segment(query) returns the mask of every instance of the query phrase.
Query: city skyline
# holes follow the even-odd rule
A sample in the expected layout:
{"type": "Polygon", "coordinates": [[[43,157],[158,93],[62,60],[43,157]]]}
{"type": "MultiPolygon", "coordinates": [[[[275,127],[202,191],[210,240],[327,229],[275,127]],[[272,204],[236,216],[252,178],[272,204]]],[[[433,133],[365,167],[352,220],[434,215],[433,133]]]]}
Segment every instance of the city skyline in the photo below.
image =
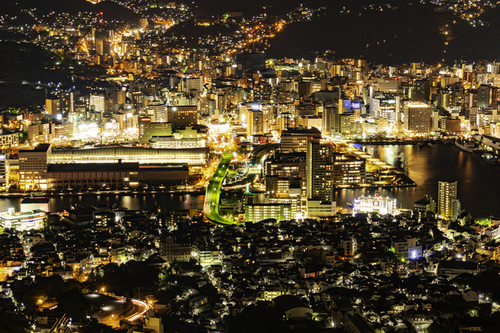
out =
{"type": "Polygon", "coordinates": [[[0,331],[85,333],[248,332],[497,332],[500,318],[500,208],[495,204],[500,186],[500,64],[494,36],[500,33],[497,2],[468,0],[395,1],[263,0],[248,2],[201,0],[186,2],[159,0],[56,0],[52,1],[20,0],[0,1],[0,331]]]}

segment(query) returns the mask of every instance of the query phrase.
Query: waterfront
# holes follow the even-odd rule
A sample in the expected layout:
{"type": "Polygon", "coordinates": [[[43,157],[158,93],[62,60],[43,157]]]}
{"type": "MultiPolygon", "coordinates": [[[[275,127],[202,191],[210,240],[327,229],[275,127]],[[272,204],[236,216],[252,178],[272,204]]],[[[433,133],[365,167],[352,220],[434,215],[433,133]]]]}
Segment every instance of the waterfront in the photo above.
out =
{"type": "MultiPolygon", "coordinates": [[[[382,189],[378,191],[384,196],[396,197],[398,207],[412,208],[414,202],[422,198],[425,194],[429,194],[437,201],[437,181],[442,180],[458,181],[458,196],[463,208],[474,216],[492,215],[500,218],[500,205],[495,203],[500,189],[500,166],[486,163],[479,155],[465,152],[452,145],[437,144],[437,145],[420,147],[416,145],[364,145],[366,152],[389,163],[401,168],[404,160],[408,169],[408,176],[417,183],[417,187],[404,188],[382,189]]],[[[336,192],[335,197],[338,206],[345,206],[355,198],[361,195],[373,195],[376,190],[357,189],[353,190],[340,190],[336,192]]]]}
{"type": "MultiPolygon", "coordinates": [[[[500,166],[486,163],[479,155],[465,152],[452,145],[437,144],[439,145],[418,147],[417,145],[367,145],[358,147],[365,147],[366,152],[389,163],[398,167],[402,167],[403,160],[406,160],[410,178],[417,183],[417,187],[382,189],[378,191],[383,195],[397,198],[398,207],[411,208],[414,202],[420,199],[426,194],[430,194],[437,201],[437,181],[442,180],[458,180],[458,195],[464,209],[474,216],[492,215],[500,217],[500,205],[496,205],[496,196],[500,189],[500,166]]],[[[137,210],[141,209],[150,210],[158,206],[163,210],[186,209],[203,209],[204,195],[194,194],[115,194],[59,196],[51,197],[49,209],[56,212],[67,209],[76,204],[87,207],[93,204],[104,204],[110,206],[126,207],[130,210],[137,210]]],[[[361,195],[373,195],[376,190],[372,189],[346,189],[337,191],[335,195],[338,206],[345,207],[355,198],[361,195]]],[[[6,211],[10,206],[18,210],[22,197],[0,199],[0,211],[6,211]]]]}
{"type": "MultiPolygon", "coordinates": [[[[110,206],[123,207],[129,210],[151,210],[159,206],[162,211],[169,210],[198,209],[203,209],[203,203],[204,195],[194,194],[177,194],[163,193],[161,194],[111,194],[89,195],[65,195],[55,196],[50,198],[49,207],[50,211],[55,212],[61,212],[66,209],[70,209],[73,206],[78,205],[84,207],[89,207],[96,204],[110,206]]],[[[5,211],[12,206],[17,212],[20,208],[20,204],[23,198],[19,197],[12,197],[10,198],[4,198],[0,199],[0,211],[5,211]]]]}

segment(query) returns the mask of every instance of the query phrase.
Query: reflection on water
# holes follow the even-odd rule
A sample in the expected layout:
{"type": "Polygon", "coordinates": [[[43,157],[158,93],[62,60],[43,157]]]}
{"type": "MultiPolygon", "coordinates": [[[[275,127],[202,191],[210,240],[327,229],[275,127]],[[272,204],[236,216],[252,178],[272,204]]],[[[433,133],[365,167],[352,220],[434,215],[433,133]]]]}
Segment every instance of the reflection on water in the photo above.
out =
{"type": "MultiPolygon", "coordinates": [[[[492,165],[483,161],[480,155],[464,152],[452,145],[437,145],[420,147],[409,145],[394,145],[380,146],[366,145],[366,151],[378,158],[398,167],[396,157],[400,157],[406,161],[409,172],[409,177],[417,183],[417,187],[385,190],[380,189],[379,192],[384,196],[388,195],[397,198],[398,207],[412,208],[414,202],[422,198],[425,194],[429,194],[437,201],[437,181],[442,180],[458,181],[458,196],[464,209],[474,216],[489,215],[500,217],[500,206],[496,202],[500,188],[500,165],[492,165]]],[[[340,190],[335,195],[338,206],[345,206],[355,198],[363,194],[373,194],[375,190],[360,189],[356,190],[340,190]]]]}
{"type": "MultiPolygon", "coordinates": [[[[65,209],[69,209],[76,204],[86,207],[96,204],[106,205],[110,207],[114,205],[118,207],[123,207],[132,210],[151,210],[158,206],[160,207],[162,211],[169,210],[200,209],[203,207],[203,195],[158,194],[138,195],[137,194],[123,195],[109,194],[111,195],[100,195],[60,196],[52,197],[49,203],[49,209],[54,212],[59,212],[65,209]]],[[[5,211],[10,207],[14,207],[16,211],[20,210],[20,203],[23,198],[8,198],[4,199],[0,199],[0,211],[5,211]]]]}
{"type": "MultiPolygon", "coordinates": [[[[437,145],[420,147],[409,145],[395,145],[379,146],[367,145],[365,151],[398,167],[397,162],[406,161],[410,178],[417,183],[417,187],[403,188],[395,188],[386,190],[380,189],[381,195],[397,198],[398,207],[411,208],[414,202],[422,198],[425,194],[429,194],[437,201],[437,181],[442,180],[458,180],[458,195],[464,209],[474,216],[489,215],[500,217],[500,206],[497,202],[500,191],[500,166],[488,164],[478,155],[464,152],[454,146],[448,145],[437,145]]],[[[203,209],[204,195],[155,194],[145,195],[117,195],[80,196],[57,196],[50,199],[50,210],[55,212],[67,209],[76,204],[89,207],[94,204],[104,204],[110,206],[126,207],[130,210],[151,210],[158,206],[163,210],[194,209],[203,209]]],[[[336,192],[337,205],[345,207],[360,195],[374,194],[375,190],[360,189],[354,190],[344,189],[336,192]]],[[[0,211],[6,211],[10,206],[19,211],[21,198],[8,198],[0,200],[0,211]]],[[[225,198],[233,198],[235,194],[225,195],[225,198]]]]}

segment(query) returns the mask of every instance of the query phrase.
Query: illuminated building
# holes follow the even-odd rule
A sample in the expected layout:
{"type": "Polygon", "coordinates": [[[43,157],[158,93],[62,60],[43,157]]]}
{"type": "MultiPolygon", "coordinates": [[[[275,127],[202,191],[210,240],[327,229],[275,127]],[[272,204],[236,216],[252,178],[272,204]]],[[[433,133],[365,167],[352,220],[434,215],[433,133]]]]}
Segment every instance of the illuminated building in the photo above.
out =
{"type": "Polygon", "coordinates": [[[351,118],[352,120],[352,116],[351,114],[347,114],[343,113],[345,114],[339,114],[338,116],[339,132],[343,134],[352,132],[351,131],[352,123],[351,118]]]}
{"type": "Polygon", "coordinates": [[[360,184],[365,183],[366,171],[366,160],[355,156],[349,156],[342,154],[335,154],[334,160],[333,175],[333,185],[356,185],[360,184]]]}
{"type": "Polygon", "coordinates": [[[432,197],[428,195],[426,195],[421,199],[413,203],[413,210],[416,214],[419,222],[425,217],[427,212],[431,212],[435,213],[436,211],[436,203],[432,197]]]}
{"type": "Polygon", "coordinates": [[[307,203],[307,217],[310,218],[323,217],[334,216],[336,209],[336,201],[329,202],[331,201],[324,201],[312,199],[308,199],[306,205],[307,203]]]}
{"type": "Polygon", "coordinates": [[[404,110],[404,129],[409,132],[414,133],[420,133],[424,134],[432,132],[432,128],[431,109],[429,105],[422,103],[414,103],[416,102],[405,105],[404,110]]]}
{"type": "Polygon", "coordinates": [[[90,95],[90,104],[89,102],[90,109],[94,111],[94,112],[103,113],[105,110],[105,97],[102,95],[90,95]]]}
{"type": "Polygon", "coordinates": [[[58,98],[60,99],[60,109],[61,113],[70,113],[74,112],[74,104],[76,99],[80,94],[80,93],[76,91],[74,92],[63,92],[58,94],[58,98]]]}
{"type": "Polygon", "coordinates": [[[148,114],[152,115],[155,123],[162,123],[167,122],[167,106],[160,101],[159,100],[155,100],[150,103],[146,108],[148,114]]]}
{"type": "MultiPolygon", "coordinates": [[[[223,252],[218,250],[204,249],[200,249],[200,250],[196,252],[199,253],[199,264],[202,266],[222,265],[222,260],[223,252]]],[[[194,248],[193,251],[195,251],[194,248]]]]}
{"type": "Polygon", "coordinates": [[[0,131],[0,144],[3,146],[17,146],[19,143],[19,133],[1,133],[0,131]]]}
{"type": "Polygon", "coordinates": [[[342,240],[342,247],[344,250],[344,257],[347,258],[352,258],[356,253],[357,247],[357,243],[355,238],[353,237],[349,237],[348,239],[342,240]]]}
{"type": "Polygon", "coordinates": [[[447,220],[455,220],[458,216],[460,209],[460,203],[457,197],[457,181],[449,182],[451,181],[438,181],[438,214],[442,219],[447,220]]]}
{"type": "Polygon", "coordinates": [[[184,163],[190,166],[203,166],[207,164],[209,155],[209,151],[208,147],[202,148],[164,149],[158,149],[138,147],[102,147],[98,148],[82,148],[59,149],[53,148],[49,157],[49,163],[53,164],[62,163],[118,163],[121,161],[125,163],[153,164],[167,164],[184,163]]]}
{"type": "Polygon", "coordinates": [[[309,140],[307,143],[307,168],[307,199],[318,199],[324,201],[333,201],[333,191],[334,187],[333,180],[335,151],[334,144],[327,142],[321,142],[318,140],[309,140]]]}
{"type": "Polygon", "coordinates": [[[449,133],[460,133],[462,130],[461,125],[461,121],[460,119],[442,118],[441,117],[440,122],[441,131],[449,133]]]}
{"type": "Polygon", "coordinates": [[[19,150],[19,184],[21,189],[30,190],[36,189],[47,190],[47,179],[46,175],[47,171],[47,160],[51,150],[50,148],[50,144],[40,144],[31,150],[19,150]]]}
{"type": "Polygon", "coordinates": [[[340,119],[338,109],[339,108],[331,106],[329,107],[325,107],[323,112],[322,115],[322,130],[325,134],[330,135],[336,133],[340,133],[340,119]]]}
{"type": "Polygon", "coordinates": [[[72,123],[66,123],[62,124],[52,124],[52,129],[53,137],[57,140],[62,140],[66,139],[67,140],[72,138],[74,134],[74,124],[72,123]]]}
{"type": "Polygon", "coordinates": [[[272,197],[274,196],[269,197],[269,204],[285,205],[289,205],[290,207],[290,214],[292,218],[296,217],[296,216],[300,211],[301,203],[301,199],[299,195],[289,195],[291,196],[279,197],[272,197]]]}
{"type": "Polygon", "coordinates": [[[399,97],[397,96],[392,97],[390,96],[380,95],[382,96],[377,96],[371,99],[370,111],[372,115],[375,119],[382,118],[386,119],[391,122],[395,122],[398,118],[399,106],[399,97]]]}
{"type": "Polygon", "coordinates": [[[491,86],[482,84],[478,87],[477,92],[477,105],[480,111],[481,110],[485,110],[491,103],[491,86]]]}
{"type": "Polygon", "coordinates": [[[299,152],[307,152],[307,144],[308,140],[321,138],[321,133],[318,129],[313,127],[308,129],[298,128],[288,129],[282,132],[281,137],[280,151],[284,153],[299,152]]]}
{"type": "Polygon", "coordinates": [[[50,198],[26,198],[24,199],[23,199],[20,205],[20,211],[23,213],[35,211],[43,211],[48,213],[49,211],[49,206],[50,198]]]}
{"type": "Polygon", "coordinates": [[[414,101],[418,101],[423,102],[429,101],[430,93],[430,83],[428,79],[419,79],[414,82],[414,89],[411,97],[414,101]]]}
{"type": "Polygon", "coordinates": [[[46,99],[45,102],[45,110],[47,114],[52,115],[52,114],[56,115],[61,113],[60,100],[60,99],[55,98],[57,99],[46,99]]]}
{"type": "Polygon", "coordinates": [[[167,106],[167,121],[173,124],[174,127],[192,126],[198,124],[198,111],[197,106],[167,106]]]}
{"type": "Polygon", "coordinates": [[[168,235],[160,241],[160,255],[164,260],[168,262],[179,261],[190,261],[192,257],[193,249],[192,245],[186,241],[182,242],[178,242],[176,238],[171,235],[168,235]]]}
{"type": "Polygon", "coordinates": [[[152,137],[154,136],[158,137],[163,136],[168,136],[172,135],[172,123],[158,123],[152,122],[151,117],[139,118],[139,143],[144,144],[148,144],[152,137]]]}
{"type": "Polygon", "coordinates": [[[363,195],[353,200],[353,212],[358,213],[377,213],[381,215],[393,215],[396,211],[397,207],[395,198],[382,197],[377,193],[373,196],[365,196],[363,195]]]}
{"type": "Polygon", "coordinates": [[[390,78],[382,78],[377,80],[377,85],[378,91],[380,91],[388,93],[397,93],[398,91],[398,81],[394,79],[390,78]]]}
{"type": "Polygon", "coordinates": [[[264,131],[264,116],[261,110],[249,110],[248,113],[248,122],[247,126],[248,130],[247,135],[250,136],[254,136],[263,135],[264,131]]]}
{"type": "Polygon", "coordinates": [[[266,191],[267,193],[272,195],[279,196],[288,195],[290,191],[290,186],[291,178],[287,177],[271,176],[266,176],[266,191]]]}
{"type": "Polygon", "coordinates": [[[276,154],[273,159],[266,160],[265,164],[266,166],[266,176],[292,177],[297,178],[306,179],[306,153],[291,153],[289,154],[276,154]]]}
{"type": "Polygon", "coordinates": [[[0,154],[0,187],[2,187],[6,186],[6,180],[7,182],[6,173],[6,163],[5,156],[4,154],[0,154]]]}
{"type": "Polygon", "coordinates": [[[202,125],[191,126],[187,126],[173,130],[171,123],[151,123],[147,121],[150,118],[142,118],[140,122],[139,142],[143,145],[148,145],[152,148],[179,149],[190,148],[204,148],[208,147],[208,128],[202,125]]]}
{"type": "Polygon", "coordinates": [[[9,211],[7,212],[0,213],[0,227],[7,229],[14,229],[18,231],[22,231],[32,229],[39,229],[43,228],[44,224],[45,212],[38,212],[40,211],[21,213],[15,213],[13,209],[9,209],[9,211]]]}
{"type": "Polygon", "coordinates": [[[292,217],[292,213],[291,204],[271,203],[254,203],[245,205],[245,222],[259,222],[263,220],[270,219],[275,219],[278,221],[290,220],[292,217]]]}
{"type": "Polygon", "coordinates": [[[412,260],[419,259],[422,255],[422,246],[417,244],[417,239],[414,237],[407,237],[403,238],[399,238],[391,240],[391,245],[394,252],[396,258],[400,260],[406,260],[410,259],[412,260]]]}
{"type": "Polygon", "coordinates": [[[138,185],[138,179],[139,163],[97,163],[73,164],[49,164],[47,168],[47,178],[49,187],[62,187],[66,186],[73,187],[121,187],[138,185]]]}

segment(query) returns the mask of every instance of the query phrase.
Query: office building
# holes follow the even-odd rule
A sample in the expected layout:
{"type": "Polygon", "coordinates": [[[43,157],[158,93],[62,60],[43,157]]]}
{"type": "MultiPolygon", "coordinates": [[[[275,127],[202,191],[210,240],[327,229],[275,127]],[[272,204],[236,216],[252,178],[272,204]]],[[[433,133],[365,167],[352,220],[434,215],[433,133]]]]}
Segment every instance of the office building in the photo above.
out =
{"type": "Polygon", "coordinates": [[[282,132],[281,137],[281,141],[280,150],[282,153],[303,152],[307,152],[307,142],[312,139],[321,139],[321,132],[317,128],[311,127],[313,128],[298,128],[288,129],[282,132]]]}
{"type": "Polygon", "coordinates": [[[266,171],[265,172],[266,176],[271,176],[288,177],[306,179],[306,152],[300,153],[279,154],[277,153],[273,159],[267,159],[265,163],[266,167],[266,171]]]}
{"type": "Polygon", "coordinates": [[[148,114],[149,115],[153,118],[155,123],[163,123],[167,122],[167,105],[165,105],[162,101],[158,100],[153,100],[155,101],[150,102],[146,109],[148,114]]]}
{"type": "Polygon", "coordinates": [[[19,184],[21,189],[26,190],[47,190],[47,166],[48,156],[51,150],[50,144],[39,144],[34,149],[28,150],[19,150],[19,184]]]}
{"type": "Polygon", "coordinates": [[[334,156],[333,183],[335,186],[344,185],[357,185],[365,183],[366,175],[366,163],[365,159],[354,156],[349,156],[344,154],[340,154],[336,153],[334,156]]]}
{"type": "Polygon", "coordinates": [[[5,187],[6,185],[7,180],[6,169],[6,158],[5,154],[0,154],[0,187],[5,187]]]}
{"type": "Polygon", "coordinates": [[[432,132],[432,119],[431,117],[432,113],[431,108],[428,104],[412,102],[404,106],[404,129],[408,132],[418,134],[426,134],[432,132]]]}
{"type": "Polygon", "coordinates": [[[68,186],[72,188],[76,187],[81,188],[96,188],[107,187],[111,188],[136,187],[138,184],[138,179],[139,163],[96,163],[76,164],[72,163],[70,164],[49,164],[47,167],[47,182],[49,188],[62,188],[68,186]]]}
{"type": "Polygon", "coordinates": [[[170,136],[172,135],[172,124],[164,122],[164,123],[153,122],[151,117],[144,117],[139,119],[139,143],[142,145],[149,145],[149,142],[153,137],[170,136]]]}
{"type": "Polygon", "coordinates": [[[105,110],[105,97],[102,95],[90,95],[90,100],[89,105],[91,110],[97,113],[103,113],[105,110]]]}
{"type": "Polygon", "coordinates": [[[197,106],[167,106],[167,121],[173,124],[174,127],[192,126],[198,124],[198,110],[197,106]]]}

